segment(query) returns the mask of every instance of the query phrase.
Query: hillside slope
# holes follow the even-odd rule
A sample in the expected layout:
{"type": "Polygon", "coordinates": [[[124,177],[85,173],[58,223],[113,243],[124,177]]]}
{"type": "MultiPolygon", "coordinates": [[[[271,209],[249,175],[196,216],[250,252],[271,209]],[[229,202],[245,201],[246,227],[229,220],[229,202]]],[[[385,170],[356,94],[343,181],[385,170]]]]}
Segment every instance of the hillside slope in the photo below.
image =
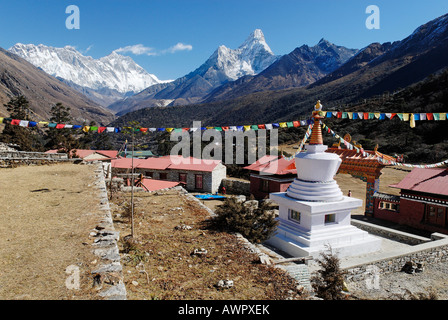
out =
{"type": "Polygon", "coordinates": [[[59,102],[66,106],[71,108],[71,113],[75,122],[81,123],[93,121],[105,124],[111,122],[115,117],[111,112],[90,100],[80,93],[60,81],[37,68],[27,61],[12,53],[0,48],[0,116],[10,116],[3,104],[8,102],[12,96],[23,95],[29,100],[31,109],[34,113],[33,119],[42,121],[50,119],[50,110],[52,105],[59,102]]]}

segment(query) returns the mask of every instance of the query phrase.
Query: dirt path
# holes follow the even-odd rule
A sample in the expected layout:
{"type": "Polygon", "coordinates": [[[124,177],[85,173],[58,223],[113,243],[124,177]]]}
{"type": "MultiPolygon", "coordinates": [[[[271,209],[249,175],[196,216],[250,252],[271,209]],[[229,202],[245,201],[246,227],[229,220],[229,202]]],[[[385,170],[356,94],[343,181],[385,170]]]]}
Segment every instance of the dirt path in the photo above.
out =
{"type": "Polygon", "coordinates": [[[98,206],[98,198],[93,190],[94,168],[90,166],[67,164],[21,167],[10,169],[0,169],[0,299],[8,300],[19,299],[47,300],[88,299],[92,298],[91,285],[87,280],[87,273],[90,272],[89,264],[94,258],[88,245],[88,233],[94,226],[92,213],[98,206]],[[75,273],[68,274],[65,269],[70,266],[79,268],[81,280],[79,289],[68,289],[66,285],[67,278],[75,273]]]}

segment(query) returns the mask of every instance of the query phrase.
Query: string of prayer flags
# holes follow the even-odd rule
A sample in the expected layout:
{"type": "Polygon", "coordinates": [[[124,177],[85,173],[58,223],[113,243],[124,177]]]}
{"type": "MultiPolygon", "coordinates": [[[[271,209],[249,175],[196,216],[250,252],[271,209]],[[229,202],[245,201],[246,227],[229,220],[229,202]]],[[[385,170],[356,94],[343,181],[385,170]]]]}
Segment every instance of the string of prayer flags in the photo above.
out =
{"type": "Polygon", "coordinates": [[[306,142],[310,136],[311,135],[313,126],[314,126],[313,123],[310,123],[306,132],[303,139],[302,139],[301,143],[298,148],[298,149],[294,155],[290,157],[287,157],[283,156],[286,160],[290,161],[291,160],[298,154],[301,152],[306,142]]]}
{"type": "MultiPolygon", "coordinates": [[[[399,166],[411,168],[434,168],[444,166],[448,164],[448,159],[434,164],[421,164],[423,165],[416,164],[408,164],[395,161],[382,158],[383,157],[377,157],[378,162],[388,165],[399,166]]],[[[349,149],[351,150],[355,149],[358,153],[362,153],[363,156],[368,156],[368,154],[361,148],[359,148],[347,141],[342,138],[324,124],[322,124],[323,129],[329,133],[330,133],[335,137],[349,149]]]]}
{"type": "Polygon", "coordinates": [[[124,127],[113,127],[80,125],[64,124],[42,121],[36,122],[24,120],[0,117],[0,123],[6,123],[23,127],[36,127],[38,126],[46,128],[65,129],[79,129],[86,133],[93,132],[104,133],[102,132],[111,133],[118,133],[122,131],[122,129],[127,129],[136,132],[148,133],[149,132],[175,132],[188,131],[192,132],[198,130],[236,131],[261,130],[270,130],[278,128],[288,128],[305,126],[311,123],[312,119],[305,120],[301,120],[276,123],[259,124],[236,126],[210,126],[198,128],[173,128],[171,127],[167,128],[163,127],[159,128],[148,128],[144,127],[140,128],[124,127]]]}
{"type": "Polygon", "coordinates": [[[326,118],[348,119],[357,120],[357,119],[364,120],[389,120],[393,119],[397,117],[402,121],[409,121],[410,127],[414,128],[416,124],[416,121],[442,121],[447,119],[447,112],[439,113],[390,113],[368,112],[353,112],[331,111],[320,111],[320,115],[326,118]]]}

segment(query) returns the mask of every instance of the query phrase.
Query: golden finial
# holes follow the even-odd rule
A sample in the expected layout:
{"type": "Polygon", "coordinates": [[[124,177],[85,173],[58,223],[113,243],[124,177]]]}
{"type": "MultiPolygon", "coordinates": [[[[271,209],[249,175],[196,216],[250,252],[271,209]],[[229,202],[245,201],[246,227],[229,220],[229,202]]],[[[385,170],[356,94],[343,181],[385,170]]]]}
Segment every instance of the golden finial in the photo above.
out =
{"type": "Polygon", "coordinates": [[[314,120],[314,124],[311,135],[309,144],[312,145],[323,144],[323,140],[321,131],[320,120],[324,117],[320,116],[320,112],[322,108],[322,104],[321,106],[320,101],[319,99],[314,107],[313,116],[314,120]]]}

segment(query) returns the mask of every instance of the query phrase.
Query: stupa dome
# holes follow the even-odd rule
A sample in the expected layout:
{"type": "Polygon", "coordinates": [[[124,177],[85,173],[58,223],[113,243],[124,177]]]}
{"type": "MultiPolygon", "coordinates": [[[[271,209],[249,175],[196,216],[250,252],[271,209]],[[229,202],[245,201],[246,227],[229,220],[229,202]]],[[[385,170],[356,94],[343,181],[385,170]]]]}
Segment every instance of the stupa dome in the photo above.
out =
{"type": "Polygon", "coordinates": [[[298,200],[313,201],[339,201],[343,200],[343,194],[334,178],[342,162],[338,155],[331,153],[326,153],[327,147],[323,143],[320,120],[323,118],[318,114],[321,109],[320,100],[318,102],[313,113],[314,123],[307,151],[298,153],[295,158],[295,162],[297,170],[297,178],[292,182],[287,191],[288,196],[298,200]]]}

